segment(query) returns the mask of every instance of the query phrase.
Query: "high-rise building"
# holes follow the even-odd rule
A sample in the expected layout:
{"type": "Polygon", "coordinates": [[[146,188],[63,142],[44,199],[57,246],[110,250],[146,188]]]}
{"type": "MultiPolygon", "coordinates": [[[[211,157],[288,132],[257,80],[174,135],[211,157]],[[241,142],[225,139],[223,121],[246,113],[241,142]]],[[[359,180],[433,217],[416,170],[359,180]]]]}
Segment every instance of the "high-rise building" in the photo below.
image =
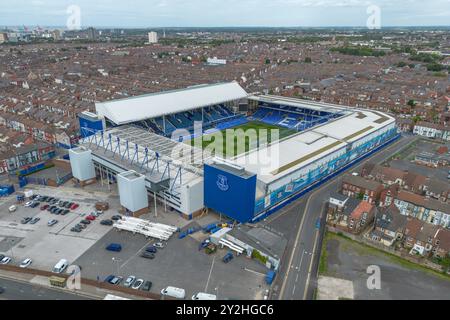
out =
{"type": "Polygon", "coordinates": [[[91,27],[90,26],[87,30],[87,35],[89,40],[95,40],[96,38],[97,33],[95,28],[91,27]]]}
{"type": "Polygon", "coordinates": [[[158,36],[156,32],[149,32],[148,35],[148,42],[152,44],[153,43],[158,43],[158,36]]]}
{"type": "Polygon", "coordinates": [[[6,33],[0,33],[0,44],[4,43],[8,41],[8,37],[6,33]]]}
{"type": "Polygon", "coordinates": [[[52,36],[55,41],[57,41],[61,39],[61,34],[60,30],[55,30],[52,32],[52,36]]]}

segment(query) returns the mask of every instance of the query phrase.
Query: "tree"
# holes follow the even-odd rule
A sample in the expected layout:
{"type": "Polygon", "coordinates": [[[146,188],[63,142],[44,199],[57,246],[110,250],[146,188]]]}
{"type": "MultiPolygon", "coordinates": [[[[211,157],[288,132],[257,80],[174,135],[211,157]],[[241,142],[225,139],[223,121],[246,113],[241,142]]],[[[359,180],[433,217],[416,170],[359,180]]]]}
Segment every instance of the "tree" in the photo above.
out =
{"type": "Polygon", "coordinates": [[[311,63],[312,61],[313,60],[309,57],[305,57],[304,62],[307,63],[311,63]]]}
{"type": "Polygon", "coordinates": [[[411,100],[408,101],[407,105],[413,107],[417,104],[416,103],[415,101],[411,99],[411,100]]]}
{"type": "Polygon", "coordinates": [[[266,58],[265,63],[266,64],[270,64],[271,62],[269,58],[266,58]]]}

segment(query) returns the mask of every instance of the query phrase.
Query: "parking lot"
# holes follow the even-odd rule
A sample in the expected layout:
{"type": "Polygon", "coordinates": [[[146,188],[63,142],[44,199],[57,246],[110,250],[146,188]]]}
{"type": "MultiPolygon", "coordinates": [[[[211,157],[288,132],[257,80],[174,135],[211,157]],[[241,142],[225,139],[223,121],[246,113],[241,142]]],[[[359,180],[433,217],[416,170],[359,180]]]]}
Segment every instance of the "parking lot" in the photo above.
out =
{"type": "MultiPolygon", "coordinates": [[[[117,194],[107,191],[99,192],[92,188],[83,189],[66,187],[53,188],[49,187],[34,186],[29,188],[36,194],[55,197],[61,200],[75,202],[81,206],[64,216],[52,214],[46,210],[40,210],[42,203],[35,208],[24,207],[24,203],[18,205],[15,196],[0,201],[0,253],[13,258],[10,264],[17,265],[25,258],[31,258],[33,262],[31,268],[50,271],[60,259],[66,259],[72,264],[76,264],[82,266],[82,277],[102,281],[111,274],[124,277],[121,286],[129,274],[152,282],[151,292],[158,293],[168,285],[186,289],[186,299],[199,292],[207,292],[217,295],[219,299],[263,299],[268,287],[263,280],[268,269],[256,261],[243,256],[236,257],[226,264],[221,259],[229,251],[222,249],[211,255],[199,250],[199,243],[209,236],[202,231],[179,240],[176,232],[163,249],[159,249],[152,260],[140,257],[140,253],[157,240],[123,231],[118,231],[109,226],[100,225],[100,220],[107,219],[118,214],[119,200],[117,194]],[[110,210],[106,211],[79,233],[71,232],[71,228],[95,210],[96,201],[107,201],[110,205],[110,210]],[[122,252],[112,252],[104,249],[111,243],[121,243],[122,252]],[[22,224],[21,220],[26,217],[41,219],[35,224],[22,224]],[[14,204],[18,209],[13,213],[8,213],[8,208],[14,204]],[[46,224],[52,219],[57,219],[58,223],[50,227],[46,224]]],[[[219,217],[211,214],[194,221],[188,221],[180,217],[176,212],[166,211],[160,205],[157,216],[152,212],[142,218],[183,228],[204,225],[217,221],[219,217]]]]}
{"type": "Polygon", "coordinates": [[[219,250],[214,254],[208,255],[203,251],[199,251],[199,242],[208,236],[201,232],[178,240],[177,233],[166,243],[165,249],[159,249],[152,260],[140,257],[140,253],[148,246],[157,241],[124,231],[111,230],[76,261],[75,264],[82,266],[83,277],[103,280],[110,274],[123,277],[122,284],[129,275],[133,275],[144,280],[150,280],[153,284],[150,292],[158,293],[167,286],[173,286],[185,289],[187,299],[199,292],[206,292],[217,295],[219,299],[262,299],[267,288],[264,279],[267,269],[253,260],[242,256],[236,257],[230,262],[226,264],[221,260],[228,251],[224,249],[219,250]],[[122,252],[112,252],[104,249],[111,243],[118,243],[122,245],[122,252]]]}
{"type": "Polygon", "coordinates": [[[79,190],[61,188],[39,187],[33,187],[35,194],[51,196],[66,201],[77,202],[80,206],[66,215],[56,215],[40,208],[43,203],[35,208],[26,207],[22,204],[17,204],[14,196],[0,204],[0,253],[12,258],[11,264],[18,265],[24,258],[32,258],[32,268],[44,270],[49,270],[62,258],[66,259],[71,263],[87,250],[109,231],[111,227],[100,225],[99,221],[108,218],[117,213],[117,211],[110,210],[106,212],[90,224],[80,233],[71,232],[70,229],[95,210],[95,203],[101,199],[110,202],[119,201],[115,199],[109,199],[106,194],[93,194],[79,190]],[[41,218],[36,224],[22,224],[21,222],[24,217],[41,218]],[[11,214],[7,209],[12,205],[16,205],[17,210],[11,214]],[[59,221],[51,227],[46,224],[54,218],[59,221]]]}

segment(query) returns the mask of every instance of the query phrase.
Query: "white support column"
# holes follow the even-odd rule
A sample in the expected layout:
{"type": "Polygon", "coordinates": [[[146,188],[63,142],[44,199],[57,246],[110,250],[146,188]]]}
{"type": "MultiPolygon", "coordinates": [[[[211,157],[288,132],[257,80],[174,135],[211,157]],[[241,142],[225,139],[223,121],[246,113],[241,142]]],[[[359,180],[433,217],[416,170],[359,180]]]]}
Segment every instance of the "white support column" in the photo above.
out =
{"type": "Polygon", "coordinates": [[[156,196],[156,192],[154,192],[154,202],[155,216],[156,219],[157,215],[157,207],[156,198],[157,200],[156,196]]]}

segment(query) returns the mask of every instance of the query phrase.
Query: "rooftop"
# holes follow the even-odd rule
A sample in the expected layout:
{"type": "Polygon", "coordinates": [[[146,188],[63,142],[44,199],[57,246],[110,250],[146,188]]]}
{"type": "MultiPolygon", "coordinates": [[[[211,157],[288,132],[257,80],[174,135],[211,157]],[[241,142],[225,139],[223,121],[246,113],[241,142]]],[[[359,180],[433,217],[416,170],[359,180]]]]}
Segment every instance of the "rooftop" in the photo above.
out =
{"type": "Polygon", "coordinates": [[[126,124],[139,121],[196,109],[228,102],[242,99],[247,97],[246,91],[236,82],[223,83],[206,85],[199,85],[177,90],[173,90],[155,93],[122,99],[96,103],[96,109],[98,114],[107,118],[118,125],[126,124]]]}

